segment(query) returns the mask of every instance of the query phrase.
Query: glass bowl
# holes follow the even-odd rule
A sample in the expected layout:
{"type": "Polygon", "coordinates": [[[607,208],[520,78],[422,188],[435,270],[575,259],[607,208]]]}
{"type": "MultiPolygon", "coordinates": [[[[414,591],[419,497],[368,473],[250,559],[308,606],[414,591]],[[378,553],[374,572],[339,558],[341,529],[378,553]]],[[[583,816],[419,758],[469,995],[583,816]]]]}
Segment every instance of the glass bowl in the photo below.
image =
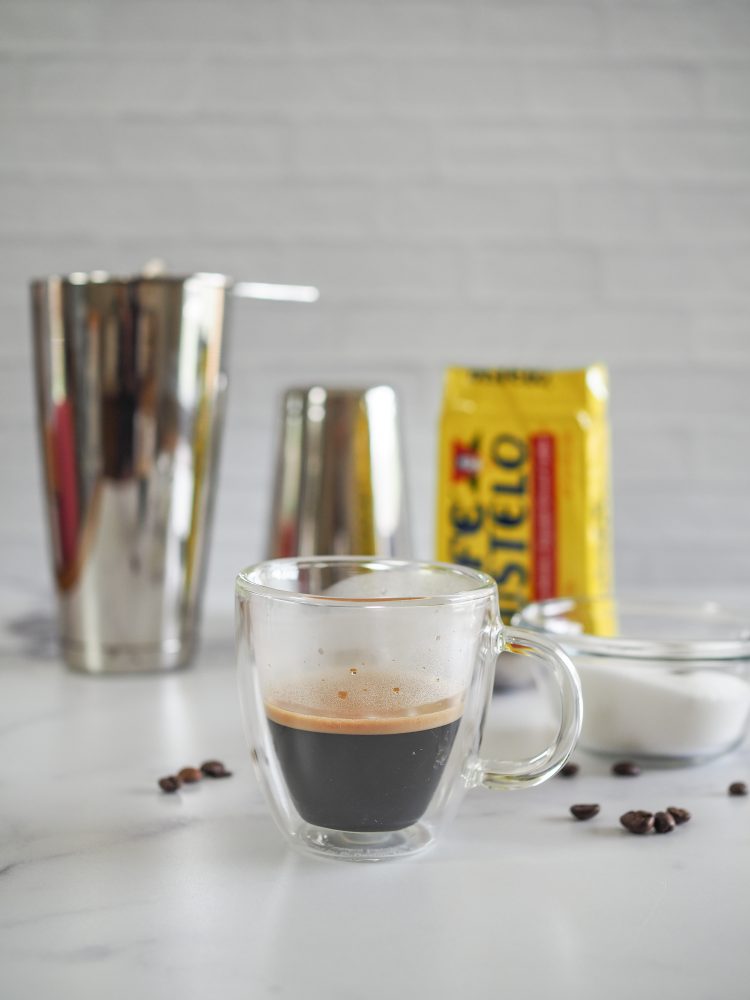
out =
{"type": "Polygon", "coordinates": [[[587,750],[613,756],[629,756],[652,763],[697,763],[723,754],[742,743],[750,715],[750,611],[712,602],[696,603],[667,599],[621,599],[607,597],[590,599],[558,598],[532,603],[515,616],[512,623],[546,633],[560,643],[572,658],[580,675],[584,701],[584,715],[580,746],[587,750]]]}

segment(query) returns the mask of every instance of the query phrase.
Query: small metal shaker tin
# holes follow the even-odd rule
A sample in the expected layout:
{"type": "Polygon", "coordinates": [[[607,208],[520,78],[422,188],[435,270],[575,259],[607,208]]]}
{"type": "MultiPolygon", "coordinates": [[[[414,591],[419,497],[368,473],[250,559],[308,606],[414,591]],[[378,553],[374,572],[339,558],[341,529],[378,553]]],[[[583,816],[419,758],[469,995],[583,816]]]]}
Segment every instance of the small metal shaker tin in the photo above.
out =
{"type": "Polygon", "coordinates": [[[282,421],[268,553],[269,557],[328,555],[373,555],[406,559],[412,555],[397,396],[393,388],[384,384],[362,388],[329,388],[317,385],[287,390],[283,399],[282,421]]]}

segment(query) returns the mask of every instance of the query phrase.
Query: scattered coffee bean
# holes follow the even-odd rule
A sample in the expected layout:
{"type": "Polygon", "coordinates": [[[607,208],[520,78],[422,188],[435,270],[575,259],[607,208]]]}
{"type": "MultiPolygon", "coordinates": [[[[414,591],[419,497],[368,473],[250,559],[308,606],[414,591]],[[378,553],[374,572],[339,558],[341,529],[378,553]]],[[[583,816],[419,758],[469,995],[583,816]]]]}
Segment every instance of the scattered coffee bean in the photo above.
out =
{"type": "Polygon", "coordinates": [[[741,781],[730,784],[728,791],[730,796],[746,796],[748,793],[748,788],[746,783],[741,781]]]}
{"type": "Polygon", "coordinates": [[[671,815],[677,825],[683,824],[687,822],[691,819],[691,815],[689,811],[680,807],[669,806],[666,811],[671,815]]]}
{"type": "Polygon", "coordinates": [[[194,767],[185,767],[178,772],[177,778],[183,783],[190,784],[195,783],[201,780],[202,774],[200,770],[194,767]]]}
{"type": "Polygon", "coordinates": [[[597,804],[578,804],[570,807],[571,814],[578,820],[584,821],[592,818],[598,814],[600,810],[600,806],[597,804]]]}
{"type": "Polygon", "coordinates": [[[635,810],[627,812],[620,817],[620,822],[625,829],[632,833],[641,835],[649,833],[653,830],[655,823],[654,817],[652,813],[641,810],[635,810]]]}
{"type": "Polygon", "coordinates": [[[232,772],[227,770],[223,762],[216,760],[208,760],[203,763],[200,769],[190,766],[182,768],[177,774],[160,779],[158,783],[164,792],[176,792],[182,784],[193,784],[201,781],[204,775],[213,778],[223,778],[232,776],[232,772]]]}
{"type": "Polygon", "coordinates": [[[232,776],[232,772],[227,770],[222,762],[217,760],[210,760],[205,762],[201,766],[201,770],[204,775],[213,778],[223,778],[232,776]]]}
{"type": "Polygon", "coordinates": [[[654,827],[657,834],[662,834],[671,832],[676,827],[676,822],[673,816],[667,811],[658,811],[654,817],[654,827]]]}
{"type": "Polygon", "coordinates": [[[575,763],[571,762],[567,762],[562,767],[559,772],[560,776],[565,777],[572,777],[579,773],[579,765],[575,763]]]}
{"type": "Polygon", "coordinates": [[[619,776],[640,776],[641,770],[638,764],[632,761],[622,761],[615,763],[612,767],[612,773],[619,776]]]}

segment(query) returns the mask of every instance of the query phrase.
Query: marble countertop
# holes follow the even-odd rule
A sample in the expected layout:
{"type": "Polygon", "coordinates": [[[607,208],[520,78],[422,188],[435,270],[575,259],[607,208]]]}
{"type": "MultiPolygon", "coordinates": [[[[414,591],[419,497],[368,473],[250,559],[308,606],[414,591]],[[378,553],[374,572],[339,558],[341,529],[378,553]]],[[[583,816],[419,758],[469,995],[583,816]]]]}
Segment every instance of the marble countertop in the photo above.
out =
{"type": "MultiPolygon", "coordinates": [[[[0,989],[3,998],[239,998],[370,998],[543,997],[610,998],[655,997],[736,1000],[748,996],[750,912],[750,800],[728,797],[729,782],[750,779],[750,750],[743,748],[716,762],[693,768],[645,771],[634,780],[611,777],[608,762],[577,751],[580,774],[519,793],[470,792],[443,841],[431,851],[406,861],[367,866],[311,860],[289,852],[267,813],[245,749],[235,693],[231,621],[212,620],[197,663],[187,671],[161,676],[95,678],[69,673],[31,622],[4,639],[0,651],[0,989]],[[617,817],[628,808],[660,808],[678,804],[691,810],[694,820],[667,836],[635,837],[620,829],[617,817]],[[205,782],[172,796],[158,792],[156,778],[209,757],[221,758],[235,772],[232,780],[205,782]],[[567,812],[573,802],[599,802],[602,813],[589,823],[576,823],[567,812]]],[[[536,703],[530,691],[495,697],[487,737],[503,750],[535,719],[536,703]]]]}

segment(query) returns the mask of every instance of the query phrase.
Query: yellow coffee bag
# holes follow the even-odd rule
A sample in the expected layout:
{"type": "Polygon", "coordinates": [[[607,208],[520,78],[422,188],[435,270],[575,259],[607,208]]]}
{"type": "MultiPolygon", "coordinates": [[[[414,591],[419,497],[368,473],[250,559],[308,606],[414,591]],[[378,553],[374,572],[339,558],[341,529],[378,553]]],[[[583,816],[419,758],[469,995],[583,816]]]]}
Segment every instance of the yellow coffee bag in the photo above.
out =
{"type": "Polygon", "coordinates": [[[489,573],[498,583],[501,612],[506,621],[528,601],[563,595],[587,596],[611,593],[612,575],[610,512],[610,455],[608,415],[608,378],[605,366],[596,364],[582,370],[560,371],[502,369],[482,370],[452,368],[446,371],[440,442],[437,524],[437,559],[467,565],[489,573]]]}

